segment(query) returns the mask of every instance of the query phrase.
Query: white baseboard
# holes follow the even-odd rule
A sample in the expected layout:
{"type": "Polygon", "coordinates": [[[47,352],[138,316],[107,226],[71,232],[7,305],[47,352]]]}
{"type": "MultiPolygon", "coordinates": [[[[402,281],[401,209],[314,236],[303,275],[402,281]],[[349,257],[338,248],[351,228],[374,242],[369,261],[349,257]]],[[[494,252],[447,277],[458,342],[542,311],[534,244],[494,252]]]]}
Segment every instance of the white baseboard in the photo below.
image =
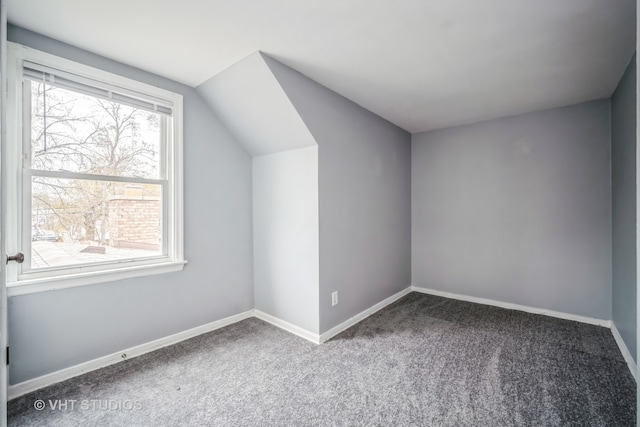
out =
{"type": "Polygon", "coordinates": [[[410,287],[379,303],[326,332],[321,336],[261,311],[254,309],[185,331],[130,348],[32,379],[13,385],[8,386],[8,400],[13,399],[34,391],[65,380],[147,353],[232,324],[251,317],[255,317],[310,341],[315,344],[319,344],[325,341],[405,295],[411,291],[410,287]]]}
{"type": "Polygon", "coordinates": [[[316,344],[320,344],[361,321],[376,312],[411,292],[411,286],[391,296],[380,302],[345,321],[326,332],[320,335],[307,330],[276,317],[256,309],[254,312],[256,317],[284,330],[299,336],[316,344]]]}
{"type": "Polygon", "coordinates": [[[614,338],[634,378],[637,382],[637,366],[635,362],[614,323],[610,320],[606,320],[594,318],[550,310],[488,299],[475,297],[435,290],[427,288],[412,286],[411,289],[417,292],[470,302],[494,306],[553,317],[568,320],[610,328],[614,338]]]}
{"type": "Polygon", "coordinates": [[[8,388],[8,399],[10,400],[39,389],[80,375],[95,370],[162,348],[229,325],[254,316],[254,310],[248,310],[248,311],[200,326],[127,349],[73,366],[48,374],[10,386],[8,388]]]}
{"type": "Polygon", "coordinates": [[[413,291],[460,300],[505,308],[570,320],[611,328],[615,339],[635,379],[636,377],[636,365],[631,356],[619,333],[611,321],[593,318],[487,299],[468,296],[413,286],[409,287],[391,296],[345,321],[322,334],[314,333],[256,309],[251,310],[143,344],[48,374],[13,385],[8,386],[8,396],[10,400],[39,389],[80,375],[95,370],[141,355],[232,324],[251,317],[255,317],[310,341],[315,344],[321,344],[413,291]]]}
{"type": "Polygon", "coordinates": [[[488,299],[469,296],[447,292],[414,286],[410,288],[417,292],[475,303],[494,306],[536,314],[539,314],[562,319],[569,320],[611,328],[612,321],[594,318],[551,310],[538,308],[488,299]]]}
{"type": "Polygon", "coordinates": [[[613,322],[611,324],[611,330],[615,340],[629,368],[634,378],[637,382],[637,376],[636,378],[637,370],[637,366],[629,350],[621,336],[617,328],[613,322]]]}
{"type": "Polygon", "coordinates": [[[254,311],[254,316],[257,318],[273,325],[284,330],[299,336],[310,341],[315,344],[320,344],[320,336],[316,333],[314,333],[295,325],[276,317],[256,309],[254,311]]]}
{"type": "Polygon", "coordinates": [[[412,287],[410,286],[391,296],[358,314],[343,322],[324,333],[320,335],[319,341],[322,343],[326,341],[352,326],[358,323],[378,311],[406,295],[412,291],[412,287]]]}

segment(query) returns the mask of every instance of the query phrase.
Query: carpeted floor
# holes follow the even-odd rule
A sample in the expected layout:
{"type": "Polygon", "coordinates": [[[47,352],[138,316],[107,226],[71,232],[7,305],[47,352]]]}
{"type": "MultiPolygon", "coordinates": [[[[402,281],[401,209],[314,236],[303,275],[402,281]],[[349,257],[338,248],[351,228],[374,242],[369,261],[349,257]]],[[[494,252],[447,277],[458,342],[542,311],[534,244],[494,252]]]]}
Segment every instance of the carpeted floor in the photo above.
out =
{"type": "Polygon", "coordinates": [[[609,330],[600,327],[416,293],[412,293],[327,342],[319,346],[253,318],[149,354],[114,365],[15,399],[9,403],[9,426],[182,426],[549,426],[635,426],[636,384],[609,330]],[[46,407],[39,411],[33,407],[40,398],[46,407]],[[66,409],[55,402],[66,402],[66,409]]]}

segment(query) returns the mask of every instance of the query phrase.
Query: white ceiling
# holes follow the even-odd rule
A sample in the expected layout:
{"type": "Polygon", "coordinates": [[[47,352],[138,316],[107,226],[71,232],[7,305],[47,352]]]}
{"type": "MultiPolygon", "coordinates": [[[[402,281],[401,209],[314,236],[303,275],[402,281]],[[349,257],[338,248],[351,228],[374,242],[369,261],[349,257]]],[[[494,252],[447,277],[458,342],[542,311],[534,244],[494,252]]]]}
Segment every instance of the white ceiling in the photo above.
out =
{"type": "Polygon", "coordinates": [[[195,87],[258,49],[412,133],[591,100],[610,96],[635,49],[635,0],[230,0],[8,0],[8,16],[11,23],[195,87]]]}

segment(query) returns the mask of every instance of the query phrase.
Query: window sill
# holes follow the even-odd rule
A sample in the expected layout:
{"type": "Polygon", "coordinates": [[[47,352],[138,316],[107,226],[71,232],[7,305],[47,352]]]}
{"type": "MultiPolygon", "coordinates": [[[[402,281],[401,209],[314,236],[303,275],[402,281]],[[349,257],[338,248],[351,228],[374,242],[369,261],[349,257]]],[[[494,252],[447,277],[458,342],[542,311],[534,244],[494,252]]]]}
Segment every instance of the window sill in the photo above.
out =
{"type": "Polygon", "coordinates": [[[8,283],[7,288],[7,296],[9,297],[64,289],[69,288],[96,284],[127,279],[132,278],[166,273],[177,272],[182,270],[187,261],[171,261],[166,262],[118,268],[107,270],[72,274],[42,278],[21,280],[16,282],[8,283]]]}

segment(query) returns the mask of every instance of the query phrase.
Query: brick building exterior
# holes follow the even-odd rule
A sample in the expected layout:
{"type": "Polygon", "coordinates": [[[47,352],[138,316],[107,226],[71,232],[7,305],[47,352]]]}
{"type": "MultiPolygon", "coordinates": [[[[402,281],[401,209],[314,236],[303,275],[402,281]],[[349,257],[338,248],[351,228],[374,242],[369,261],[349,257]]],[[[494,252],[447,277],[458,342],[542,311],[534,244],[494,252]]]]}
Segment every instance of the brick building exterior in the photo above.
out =
{"type": "Polygon", "coordinates": [[[139,191],[128,191],[123,195],[110,198],[109,203],[109,238],[110,246],[121,248],[143,249],[150,250],[160,250],[161,226],[162,207],[160,198],[145,196],[139,191]]]}

